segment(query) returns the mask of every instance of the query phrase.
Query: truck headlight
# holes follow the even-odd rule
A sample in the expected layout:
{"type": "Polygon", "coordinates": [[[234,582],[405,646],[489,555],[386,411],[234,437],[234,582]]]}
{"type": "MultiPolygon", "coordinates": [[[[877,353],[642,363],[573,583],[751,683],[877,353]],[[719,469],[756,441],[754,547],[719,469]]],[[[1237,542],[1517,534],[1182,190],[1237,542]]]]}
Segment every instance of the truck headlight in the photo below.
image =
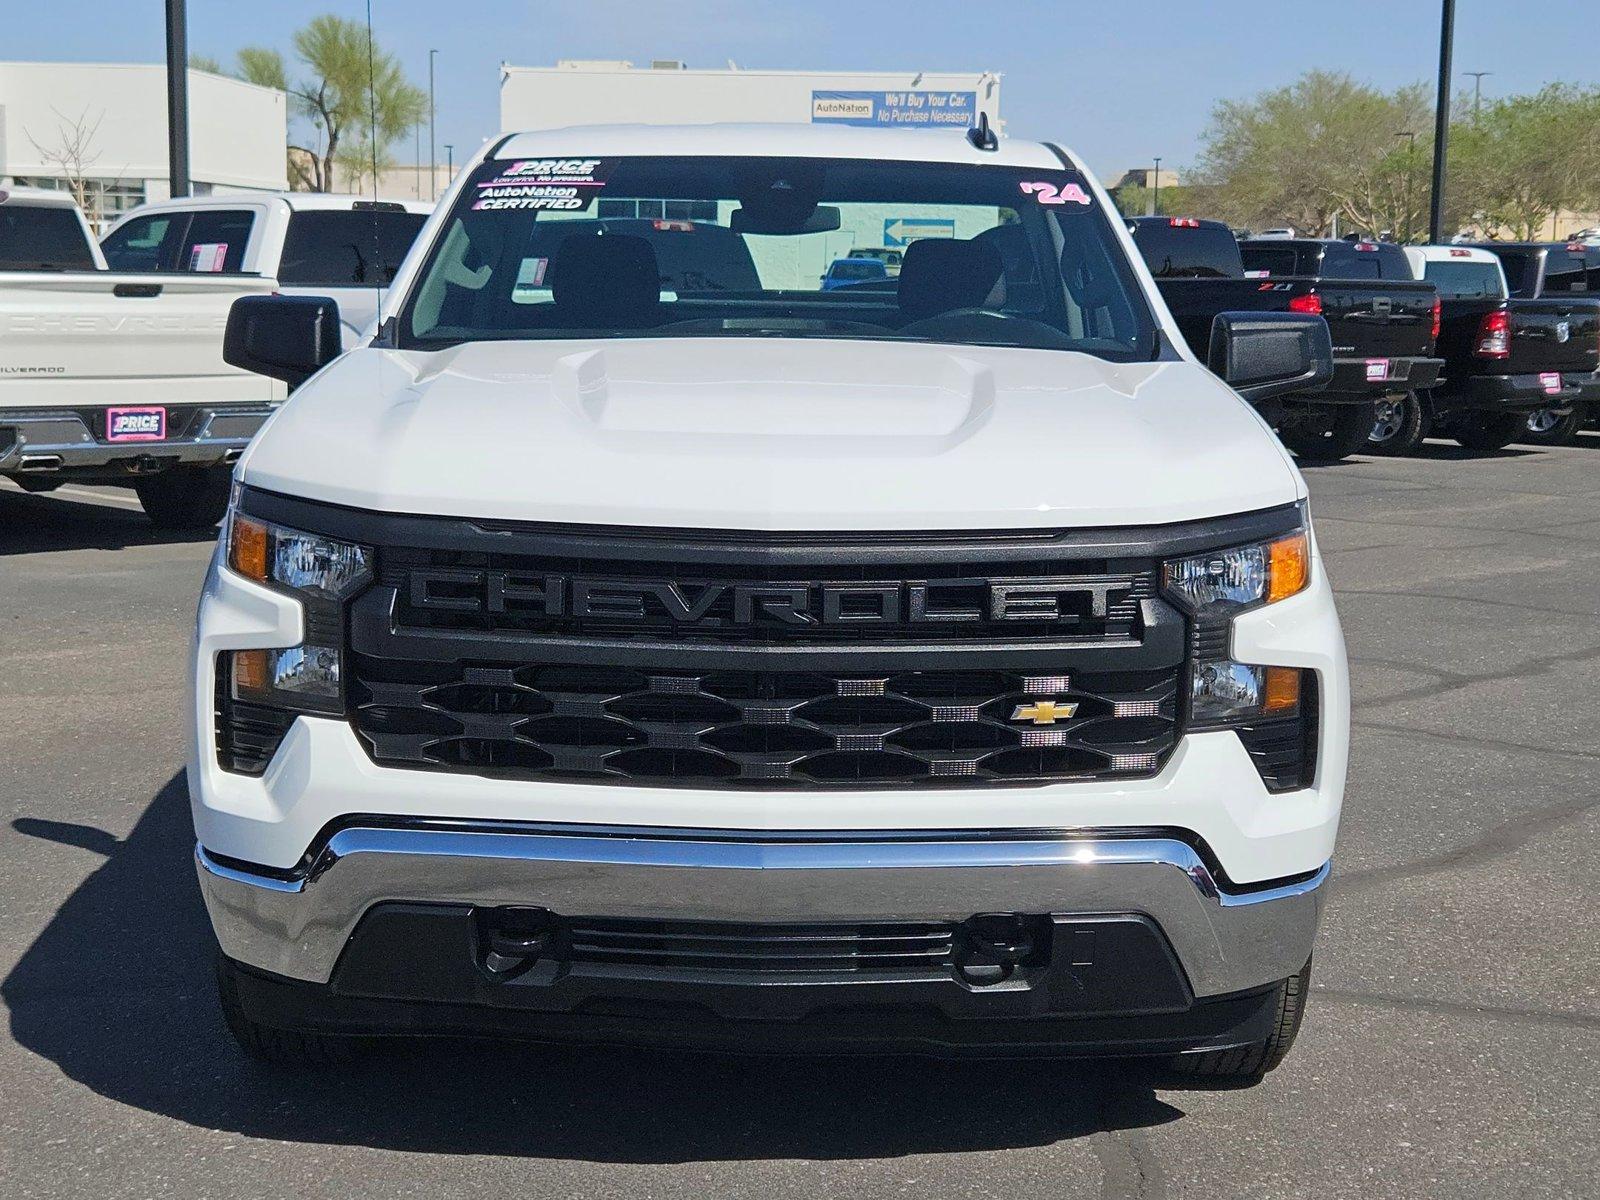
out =
{"type": "Polygon", "coordinates": [[[304,608],[305,641],[294,647],[228,651],[224,665],[233,699],[297,711],[343,714],[343,604],[372,580],[372,552],[363,546],[278,525],[238,511],[237,505],[229,510],[225,533],[226,559],[229,568],[247,579],[295,596],[304,608]]]}
{"type": "Polygon", "coordinates": [[[1162,573],[1165,594],[1189,612],[1194,624],[1187,704],[1187,726],[1198,729],[1231,729],[1237,732],[1271,792],[1309,785],[1315,765],[1317,689],[1316,672],[1296,667],[1242,663],[1231,657],[1231,626],[1237,615],[1296,596],[1310,585],[1311,555],[1309,532],[1303,510],[1299,527],[1273,538],[1165,561],[1162,573]]]}
{"type": "Polygon", "coordinates": [[[1303,527],[1279,538],[1167,561],[1164,565],[1165,588],[1199,616],[1233,615],[1263,604],[1275,603],[1303,591],[1310,583],[1310,550],[1308,533],[1303,527]]]}
{"type": "Polygon", "coordinates": [[[371,580],[371,552],[365,547],[279,526],[239,512],[236,508],[230,511],[227,533],[227,564],[237,573],[256,582],[305,595],[340,602],[371,580]]]}

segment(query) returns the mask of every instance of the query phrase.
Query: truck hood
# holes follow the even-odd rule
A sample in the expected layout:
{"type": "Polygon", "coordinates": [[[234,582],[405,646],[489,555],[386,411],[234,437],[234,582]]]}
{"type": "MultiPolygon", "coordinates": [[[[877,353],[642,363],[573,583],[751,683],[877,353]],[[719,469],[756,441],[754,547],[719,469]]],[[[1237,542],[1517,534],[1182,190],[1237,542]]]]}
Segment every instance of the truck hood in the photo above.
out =
{"type": "Polygon", "coordinates": [[[431,353],[366,348],[347,354],[297,392],[260,435],[239,467],[239,479],[253,487],[366,509],[495,519],[660,527],[817,531],[998,529],[1149,524],[1218,516],[1294,502],[1306,492],[1289,458],[1252,409],[1191,361],[1115,364],[1079,353],[877,342],[724,338],[472,343],[431,353]]]}

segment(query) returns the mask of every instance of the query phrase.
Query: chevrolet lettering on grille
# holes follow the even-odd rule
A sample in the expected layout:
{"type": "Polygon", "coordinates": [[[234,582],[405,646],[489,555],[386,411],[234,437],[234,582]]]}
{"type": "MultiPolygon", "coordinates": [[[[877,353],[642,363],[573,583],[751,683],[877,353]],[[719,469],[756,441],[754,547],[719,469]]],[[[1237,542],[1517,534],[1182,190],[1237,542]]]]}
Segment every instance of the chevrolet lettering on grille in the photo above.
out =
{"type": "Polygon", "coordinates": [[[1004,622],[1049,622],[1073,619],[1103,619],[1135,589],[1128,576],[1058,579],[972,579],[830,583],[787,582],[737,583],[625,579],[451,568],[411,569],[405,596],[412,609],[423,613],[544,616],[713,628],[746,626],[889,625],[1004,622]]]}

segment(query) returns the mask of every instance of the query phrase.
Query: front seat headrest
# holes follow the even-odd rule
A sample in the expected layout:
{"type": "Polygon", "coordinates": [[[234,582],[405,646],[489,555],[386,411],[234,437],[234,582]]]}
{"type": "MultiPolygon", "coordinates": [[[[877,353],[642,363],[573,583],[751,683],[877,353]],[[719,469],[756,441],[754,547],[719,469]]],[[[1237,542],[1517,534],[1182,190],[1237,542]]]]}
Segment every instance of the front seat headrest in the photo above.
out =
{"type": "Polygon", "coordinates": [[[655,251],[647,240],[638,236],[608,234],[568,236],[561,242],[550,269],[552,298],[564,325],[577,328],[646,327],[659,321],[660,271],[655,251]]]}
{"type": "Polygon", "coordinates": [[[907,320],[914,321],[958,309],[983,307],[1003,275],[1001,256],[991,243],[969,240],[924,238],[914,242],[905,250],[898,282],[899,305],[907,320]]]}

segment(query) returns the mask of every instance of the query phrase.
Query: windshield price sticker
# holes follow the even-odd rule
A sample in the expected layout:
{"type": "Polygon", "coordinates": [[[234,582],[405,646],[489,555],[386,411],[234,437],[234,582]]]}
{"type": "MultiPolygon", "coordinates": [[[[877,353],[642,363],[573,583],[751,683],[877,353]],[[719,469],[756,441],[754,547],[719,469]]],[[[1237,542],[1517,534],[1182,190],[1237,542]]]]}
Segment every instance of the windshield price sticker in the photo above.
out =
{"type": "Polygon", "coordinates": [[[1022,193],[1033,196],[1042,205],[1060,206],[1071,203],[1086,206],[1091,205],[1091,198],[1080,185],[1073,183],[1059,185],[1043,181],[1022,181],[1019,186],[1022,193]]]}
{"type": "Polygon", "coordinates": [[[603,160],[588,158],[548,158],[515,161],[505,166],[498,176],[478,183],[478,198],[471,206],[473,210],[540,210],[574,212],[586,211],[604,186],[612,165],[603,160]]]}

